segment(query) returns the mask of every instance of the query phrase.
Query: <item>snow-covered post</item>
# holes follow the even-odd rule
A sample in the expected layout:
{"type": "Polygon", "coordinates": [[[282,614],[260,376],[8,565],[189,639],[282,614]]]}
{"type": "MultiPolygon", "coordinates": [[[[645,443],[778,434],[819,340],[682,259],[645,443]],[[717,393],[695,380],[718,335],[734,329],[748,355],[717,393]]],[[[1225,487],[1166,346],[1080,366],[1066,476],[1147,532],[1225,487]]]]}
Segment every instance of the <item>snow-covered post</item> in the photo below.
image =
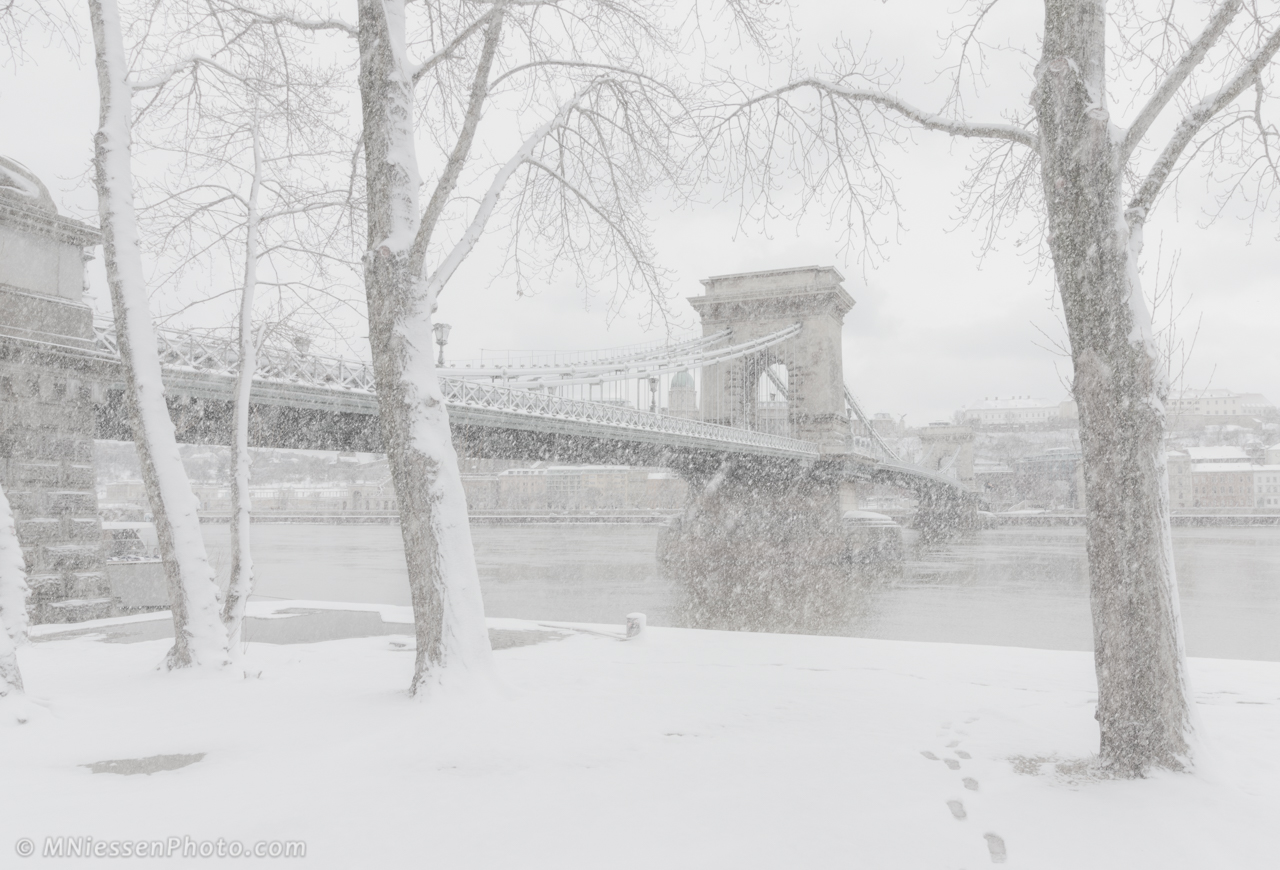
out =
{"type": "Polygon", "coordinates": [[[233,417],[234,425],[231,459],[233,476],[231,489],[232,503],[230,534],[232,555],[230,579],[222,614],[232,654],[238,644],[248,599],[253,587],[253,569],[250,542],[250,497],[249,493],[250,461],[248,439],[249,410],[253,378],[256,370],[256,346],[252,318],[257,279],[259,204],[263,167],[260,133],[255,114],[252,130],[253,170],[246,207],[246,235],[244,257],[244,284],[241,295],[239,317],[239,356],[233,417]]]}
{"type": "Polygon", "coordinates": [[[28,589],[25,574],[25,560],[19,544],[12,512],[5,493],[0,488],[0,700],[22,694],[23,686],[15,649],[26,642],[28,619],[26,604],[28,589]]]}
{"type": "Polygon", "coordinates": [[[368,249],[365,266],[370,338],[382,429],[399,506],[415,622],[417,649],[411,694],[425,693],[444,679],[489,669],[491,656],[460,471],[451,440],[448,417],[436,376],[432,348],[432,316],[435,302],[410,254],[420,227],[418,166],[414,142],[412,72],[406,58],[404,0],[359,0],[360,88],[363,108],[368,210],[368,249]]]}
{"type": "Polygon", "coordinates": [[[134,206],[131,158],[131,91],[117,0],[90,0],[89,7],[95,45],[100,97],[100,128],[95,137],[95,168],[106,267],[135,443],[158,535],[169,589],[176,641],[164,661],[169,668],[220,667],[229,661],[227,635],[219,614],[218,592],[202,539],[197,514],[198,503],[183,467],[165,399],[155,335],[150,316],[134,206]]]}

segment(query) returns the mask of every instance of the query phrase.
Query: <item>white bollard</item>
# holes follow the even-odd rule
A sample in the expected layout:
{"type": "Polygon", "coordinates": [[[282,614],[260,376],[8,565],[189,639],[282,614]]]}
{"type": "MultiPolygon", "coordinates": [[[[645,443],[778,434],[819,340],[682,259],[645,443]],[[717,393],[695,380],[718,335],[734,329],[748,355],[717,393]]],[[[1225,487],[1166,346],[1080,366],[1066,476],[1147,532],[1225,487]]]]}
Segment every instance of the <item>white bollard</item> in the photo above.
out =
{"type": "Polygon", "coordinates": [[[626,638],[631,639],[642,637],[646,627],[646,616],[642,613],[637,612],[626,615],[626,638]]]}

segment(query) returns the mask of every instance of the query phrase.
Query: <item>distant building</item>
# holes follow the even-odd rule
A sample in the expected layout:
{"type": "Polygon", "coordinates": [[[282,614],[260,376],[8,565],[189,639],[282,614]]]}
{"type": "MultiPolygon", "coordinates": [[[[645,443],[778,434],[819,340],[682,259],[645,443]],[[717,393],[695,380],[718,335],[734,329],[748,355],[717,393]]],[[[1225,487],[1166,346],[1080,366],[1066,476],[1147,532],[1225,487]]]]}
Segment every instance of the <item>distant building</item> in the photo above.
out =
{"type": "Polygon", "coordinates": [[[956,412],[955,417],[957,423],[983,429],[1039,429],[1068,428],[1078,425],[1078,412],[1074,401],[1053,402],[1049,400],[1024,396],[1006,398],[986,398],[980,402],[956,412]]]}
{"type": "Polygon", "coordinates": [[[1230,446],[1192,447],[1168,453],[1170,505],[1174,510],[1215,509],[1280,509],[1280,463],[1254,464],[1243,448],[1230,446]]]}
{"type": "Polygon", "coordinates": [[[1182,450],[1193,463],[1230,463],[1247,464],[1251,461],[1249,455],[1241,446],[1211,446],[1209,447],[1188,447],[1182,450]]]}
{"type": "Polygon", "coordinates": [[[1192,463],[1190,472],[1192,508],[1226,508],[1245,509],[1254,507],[1254,490],[1255,466],[1233,462],[1192,463]]]}
{"type": "MultiPolygon", "coordinates": [[[[895,419],[890,413],[880,412],[873,415],[868,422],[875,433],[884,438],[892,438],[901,437],[904,433],[904,427],[899,419],[895,419]]],[[[854,419],[851,424],[854,436],[867,437],[871,434],[861,420],[854,419]]]]}
{"type": "Polygon", "coordinates": [[[685,482],[677,475],[665,470],[624,466],[536,466],[511,468],[492,475],[463,475],[463,482],[467,495],[469,509],[473,511],[531,512],[545,511],[560,512],[647,510],[676,510],[683,506],[687,489],[685,482]]]}
{"type": "Polygon", "coordinates": [[[699,417],[699,411],[695,384],[693,376],[687,371],[679,371],[672,377],[668,390],[668,405],[666,412],[669,416],[674,416],[695,419],[699,417]]]}
{"type": "MultiPolygon", "coordinates": [[[[303,516],[361,516],[394,515],[398,510],[398,502],[389,478],[380,482],[345,484],[326,483],[314,484],[277,484],[269,486],[251,486],[249,492],[252,512],[256,514],[303,516]]],[[[199,501],[200,512],[205,515],[229,515],[232,510],[231,491],[228,485],[207,485],[195,484],[193,489],[199,501]]]]}
{"type": "Polygon", "coordinates": [[[1171,427],[1185,428],[1209,425],[1233,425],[1256,428],[1268,423],[1280,423],[1280,411],[1265,396],[1255,393],[1243,394],[1224,389],[1189,391],[1169,400],[1167,404],[1171,427]]]}
{"type": "Polygon", "coordinates": [[[1253,466],[1254,481],[1255,507],[1272,510],[1280,510],[1280,464],[1270,464],[1261,466],[1253,466]]]}

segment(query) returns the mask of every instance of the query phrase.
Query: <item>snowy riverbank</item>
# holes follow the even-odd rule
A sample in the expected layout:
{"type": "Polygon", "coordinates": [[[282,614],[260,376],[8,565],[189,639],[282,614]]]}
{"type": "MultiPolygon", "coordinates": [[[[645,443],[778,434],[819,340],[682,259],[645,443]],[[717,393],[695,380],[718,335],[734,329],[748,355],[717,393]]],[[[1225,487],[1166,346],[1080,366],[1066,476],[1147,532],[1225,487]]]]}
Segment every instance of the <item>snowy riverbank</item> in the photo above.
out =
{"type": "MultiPolygon", "coordinates": [[[[651,629],[640,642],[614,639],[622,628],[493,620],[497,682],[493,689],[419,704],[403,695],[413,667],[408,638],[391,632],[409,631],[405,607],[344,605],[367,636],[298,644],[305,632],[250,644],[243,665],[260,676],[242,681],[154,671],[168,643],[148,636],[164,622],[146,618],[36,628],[37,641],[20,652],[24,678],[44,710],[26,725],[1,725],[0,849],[31,837],[37,853],[14,866],[76,866],[79,861],[39,858],[47,837],[90,836],[97,840],[306,841],[307,857],[284,865],[331,868],[756,867],[977,868],[1005,856],[1008,868],[1244,868],[1268,866],[1280,803],[1280,663],[1194,659],[1190,670],[1211,754],[1196,775],[1163,774],[1139,782],[1095,782],[1072,771],[1096,747],[1091,656],[1072,652],[832,638],[651,629]],[[159,765],[193,764],[148,774],[92,773],[88,764],[182,755],[159,765]]],[[[333,613],[286,615],[295,603],[255,607],[259,625],[304,620],[347,619],[333,613]]]]}

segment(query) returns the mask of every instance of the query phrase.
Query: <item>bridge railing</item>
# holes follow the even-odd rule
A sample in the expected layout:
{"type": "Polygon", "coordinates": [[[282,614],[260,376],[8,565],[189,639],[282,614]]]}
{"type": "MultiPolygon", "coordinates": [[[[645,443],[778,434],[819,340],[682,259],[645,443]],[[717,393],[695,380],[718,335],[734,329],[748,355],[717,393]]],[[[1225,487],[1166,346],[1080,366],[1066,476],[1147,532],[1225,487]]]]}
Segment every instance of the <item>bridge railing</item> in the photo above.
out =
{"type": "MultiPolygon", "coordinates": [[[[448,404],[652,432],[805,455],[817,455],[818,447],[812,443],[778,435],[641,410],[625,406],[560,397],[544,389],[524,389],[455,378],[438,379],[448,404]]],[[[259,350],[257,379],[373,394],[375,387],[372,364],[318,355],[279,345],[268,345],[259,350]]],[[[227,376],[235,374],[239,345],[233,338],[164,328],[156,330],[161,366],[227,376]]],[[[120,354],[113,324],[95,322],[95,343],[100,350],[116,355],[120,354]]]]}
{"type": "MultiPolygon", "coordinates": [[[[278,344],[267,344],[258,351],[256,378],[318,387],[351,390],[371,393],[375,390],[372,364],[314,354],[278,344]]],[[[234,376],[239,355],[238,343],[234,338],[188,331],[161,328],[156,330],[157,348],[162,366],[234,376]]],[[[99,321],[94,324],[96,345],[101,350],[118,355],[119,351],[113,323],[99,321]]]]}
{"type": "Polygon", "coordinates": [[[448,404],[507,411],[574,421],[650,431],[817,456],[819,448],[813,443],[774,434],[720,425],[683,417],[665,415],[624,406],[559,397],[544,390],[519,389],[452,378],[440,378],[440,385],[448,404]]]}

